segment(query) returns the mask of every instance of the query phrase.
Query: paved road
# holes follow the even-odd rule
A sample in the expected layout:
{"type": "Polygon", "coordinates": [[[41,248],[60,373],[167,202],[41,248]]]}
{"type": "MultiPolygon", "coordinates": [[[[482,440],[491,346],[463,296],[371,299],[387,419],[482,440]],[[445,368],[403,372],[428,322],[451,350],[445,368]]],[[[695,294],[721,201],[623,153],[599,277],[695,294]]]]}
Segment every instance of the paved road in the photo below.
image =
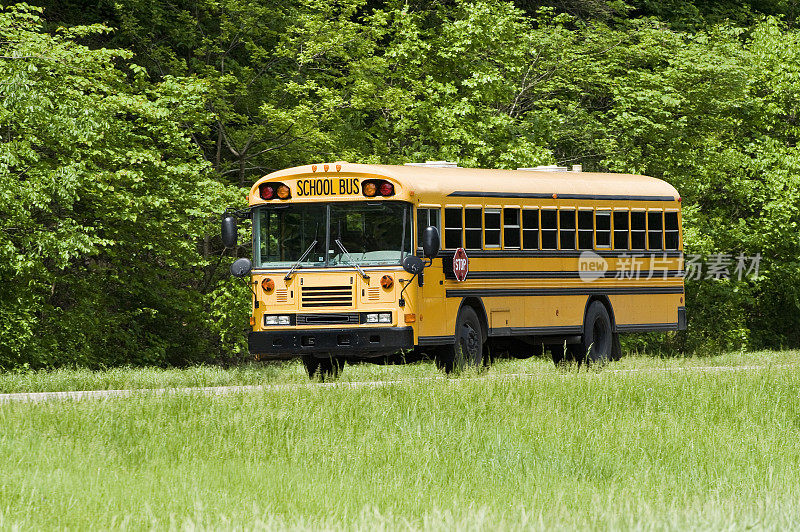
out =
{"type": "MultiPolygon", "coordinates": [[[[403,383],[439,381],[455,384],[469,380],[495,380],[526,379],[545,376],[559,376],[565,378],[572,377],[572,373],[555,374],[529,373],[510,373],[460,379],[447,378],[443,376],[410,378],[394,380],[320,383],[313,382],[289,384],[233,386],[193,387],[146,389],[64,391],[58,392],[41,392],[0,394],[0,404],[13,403],[33,403],[70,400],[76,401],[85,400],[150,396],[167,396],[190,395],[215,396],[306,388],[377,388],[403,383]]],[[[783,364],[777,365],[715,366],[694,366],[667,368],[616,369],[607,369],[587,375],[670,372],[671,373],[690,372],[728,372],[770,369],[800,368],[800,364],[783,364]]]]}

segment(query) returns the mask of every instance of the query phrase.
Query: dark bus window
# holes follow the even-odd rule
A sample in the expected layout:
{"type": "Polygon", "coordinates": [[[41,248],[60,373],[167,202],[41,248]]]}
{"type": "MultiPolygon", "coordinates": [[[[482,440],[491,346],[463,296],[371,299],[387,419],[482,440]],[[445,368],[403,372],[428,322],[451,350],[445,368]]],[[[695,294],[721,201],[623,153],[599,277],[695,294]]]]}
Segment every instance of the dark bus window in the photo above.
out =
{"type": "Polygon", "coordinates": [[[444,247],[450,249],[454,249],[462,247],[462,208],[445,208],[445,243],[444,247]]]}
{"type": "Polygon", "coordinates": [[[665,212],[664,216],[665,222],[665,249],[672,250],[679,250],[679,235],[678,212],[665,212]]]}
{"type": "Polygon", "coordinates": [[[631,249],[638,250],[644,250],[646,241],[646,213],[643,211],[631,211],[631,249]]]}
{"type": "Polygon", "coordinates": [[[539,249],[539,213],[538,209],[525,209],[522,214],[523,230],[523,249],[539,249]]]}
{"type": "Polygon", "coordinates": [[[464,212],[465,220],[465,249],[482,249],[482,208],[465,208],[464,212]]]}
{"type": "Polygon", "coordinates": [[[663,224],[662,211],[655,212],[648,212],[648,249],[653,250],[659,250],[663,249],[663,224]]]}
{"type": "Polygon", "coordinates": [[[485,247],[490,248],[499,248],[501,243],[501,213],[500,209],[485,209],[484,214],[484,219],[485,233],[484,237],[485,241],[485,247]]]}
{"type": "Polygon", "coordinates": [[[614,227],[614,244],[613,246],[615,250],[625,250],[629,249],[629,213],[626,209],[625,211],[614,211],[613,215],[614,227]]]}
{"type": "Polygon", "coordinates": [[[575,210],[571,209],[563,209],[559,211],[560,225],[560,249],[575,249],[576,240],[575,215],[575,210]]]}
{"type": "Polygon", "coordinates": [[[541,233],[542,249],[558,249],[557,242],[558,238],[557,219],[558,215],[556,210],[546,209],[541,209],[541,233]]]}
{"type": "Polygon", "coordinates": [[[593,211],[589,210],[578,210],[578,249],[593,249],[593,211]]]}
{"type": "Polygon", "coordinates": [[[595,239],[597,248],[611,248],[611,211],[596,211],[595,218],[595,239]]]}
{"type": "Polygon", "coordinates": [[[441,229],[439,221],[440,211],[438,208],[422,208],[417,210],[417,248],[422,250],[422,236],[425,229],[429,226],[435,226],[441,235],[441,229]]]}
{"type": "Polygon", "coordinates": [[[519,208],[503,208],[503,227],[504,249],[520,249],[520,231],[519,208]]]}

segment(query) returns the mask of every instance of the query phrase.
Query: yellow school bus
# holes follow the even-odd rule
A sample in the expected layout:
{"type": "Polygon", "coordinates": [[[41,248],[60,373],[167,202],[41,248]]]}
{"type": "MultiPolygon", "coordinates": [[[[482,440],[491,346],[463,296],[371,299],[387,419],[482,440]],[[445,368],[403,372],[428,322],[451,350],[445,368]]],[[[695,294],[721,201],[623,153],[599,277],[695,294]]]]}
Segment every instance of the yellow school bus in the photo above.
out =
{"type": "MultiPolygon", "coordinates": [[[[249,209],[234,214],[252,218],[253,260],[239,259],[231,268],[233,274],[250,279],[253,296],[249,350],[258,359],[283,359],[301,356],[310,375],[336,376],[346,360],[382,360],[400,354],[405,360],[426,354],[448,373],[467,364],[480,365],[499,352],[532,353],[537,345],[548,347],[556,363],[566,359],[602,361],[619,356],[618,333],[685,329],[680,196],[672,186],[662,180],[638,175],[584,172],[551,167],[513,170],[462,168],[446,162],[428,162],[400,166],[355,164],[342,161],[301,166],[275,172],[256,181],[248,196],[249,209]]],[[[227,246],[234,246],[236,222],[231,212],[223,218],[223,239],[227,246]]]]}

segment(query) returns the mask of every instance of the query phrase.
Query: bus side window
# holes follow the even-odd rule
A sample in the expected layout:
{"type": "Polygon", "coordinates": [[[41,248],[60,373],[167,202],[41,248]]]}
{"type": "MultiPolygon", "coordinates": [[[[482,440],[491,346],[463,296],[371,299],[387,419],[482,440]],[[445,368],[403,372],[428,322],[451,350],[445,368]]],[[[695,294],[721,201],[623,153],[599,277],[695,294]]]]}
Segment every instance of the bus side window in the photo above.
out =
{"type": "Polygon", "coordinates": [[[445,230],[444,247],[450,249],[454,249],[462,247],[462,208],[445,208],[445,230]]]}
{"type": "Polygon", "coordinates": [[[563,209],[559,211],[560,225],[560,249],[575,249],[576,239],[576,222],[575,217],[576,213],[574,209],[563,209]]]}
{"type": "Polygon", "coordinates": [[[541,209],[541,233],[542,249],[558,249],[557,242],[558,238],[557,231],[557,211],[553,209],[541,209]]]}
{"type": "Polygon", "coordinates": [[[523,233],[523,249],[539,249],[539,209],[524,209],[522,217],[523,233]]]}
{"type": "Polygon", "coordinates": [[[596,211],[595,218],[595,240],[597,248],[611,248],[611,211],[596,211]]]}
{"type": "Polygon", "coordinates": [[[594,244],[593,231],[593,210],[578,210],[578,249],[592,249],[594,244]]]}
{"type": "Polygon", "coordinates": [[[675,210],[671,212],[665,212],[665,249],[672,250],[679,250],[679,235],[678,214],[675,210]]]}
{"type": "MultiPolygon", "coordinates": [[[[520,208],[503,208],[503,213],[504,249],[520,249],[520,208]]],[[[537,233],[536,238],[538,242],[538,218],[537,221],[537,233]]]]}
{"type": "Polygon", "coordinates": [[[501,243],[501,213],[500,209],[484,209],[484,222],[485,232],[484,239],[486,248],[499,248],[501,243]]]}
{"type": "Polygon", "coordinates": [[[482,249],[482,208],[464,208],[465,232],[465,249],[482,249]]]}
{"type": "Polygon", "coordinates": [[[435,226],[441,233],[441,229],[439,221],[440,215],[440,210],[435,208],[420,208],[417,212],[417,249],[422,250],[422,244],[421,246],[423,231],[429,226],[435,226]]]}
{"type": "Polygon", "coordinates": [[[613,214],[614,232],[614,239],[613,248],[616,250],[625,250],[629,249],[629,212],[626,210],[615,210],[613,214]]]}
{"type": "Polygon", "coordinates": [[[643,211],[631,211],[631,249],[638,250],[644,250],[646,242],[646,213],[643,211]]]}
{"type": "Polygon", "coordinates": [[[653,212],[648,212],[648,249],[653,250],[659,250],[663,249],[663,211],[655,211],[653,212]]]}

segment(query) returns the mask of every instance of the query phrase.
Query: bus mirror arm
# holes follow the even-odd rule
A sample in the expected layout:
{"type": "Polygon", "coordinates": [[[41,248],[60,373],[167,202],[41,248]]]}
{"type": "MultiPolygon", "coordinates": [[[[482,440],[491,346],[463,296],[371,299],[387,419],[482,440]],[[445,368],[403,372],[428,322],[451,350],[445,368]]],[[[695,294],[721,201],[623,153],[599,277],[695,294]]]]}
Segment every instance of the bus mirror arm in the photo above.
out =
{"type": "MultiPolygon", "coordinates": [[[[401,308],[405,306],[405,300],[403,295],[407,287],[411,285],[415,277],[419,275],[419,279],[420,287],[422,284],[422,276],[416,273],[412,275],[412,278],[405,282],[403,287],[401,290],[400,295],[398,300],[398,304],[401,308]]],[[[399,280],[402,282],[405,280],[399,280]]]]}
{"type": "Polygon", "coordinates": [[[402,266],[405,271],[412,274],[412,277],[406,282],[401,290],[398,303],[401,308],[405,305],[405,300],[403,296],[404,292],[413,281],[415,277],[417,277],[419,287],[423,286],[423,275],[424,269],[432,264],[431,258],[427,263],[421,258],[415,255],[407,255],[402,261],[402,266]]]}

